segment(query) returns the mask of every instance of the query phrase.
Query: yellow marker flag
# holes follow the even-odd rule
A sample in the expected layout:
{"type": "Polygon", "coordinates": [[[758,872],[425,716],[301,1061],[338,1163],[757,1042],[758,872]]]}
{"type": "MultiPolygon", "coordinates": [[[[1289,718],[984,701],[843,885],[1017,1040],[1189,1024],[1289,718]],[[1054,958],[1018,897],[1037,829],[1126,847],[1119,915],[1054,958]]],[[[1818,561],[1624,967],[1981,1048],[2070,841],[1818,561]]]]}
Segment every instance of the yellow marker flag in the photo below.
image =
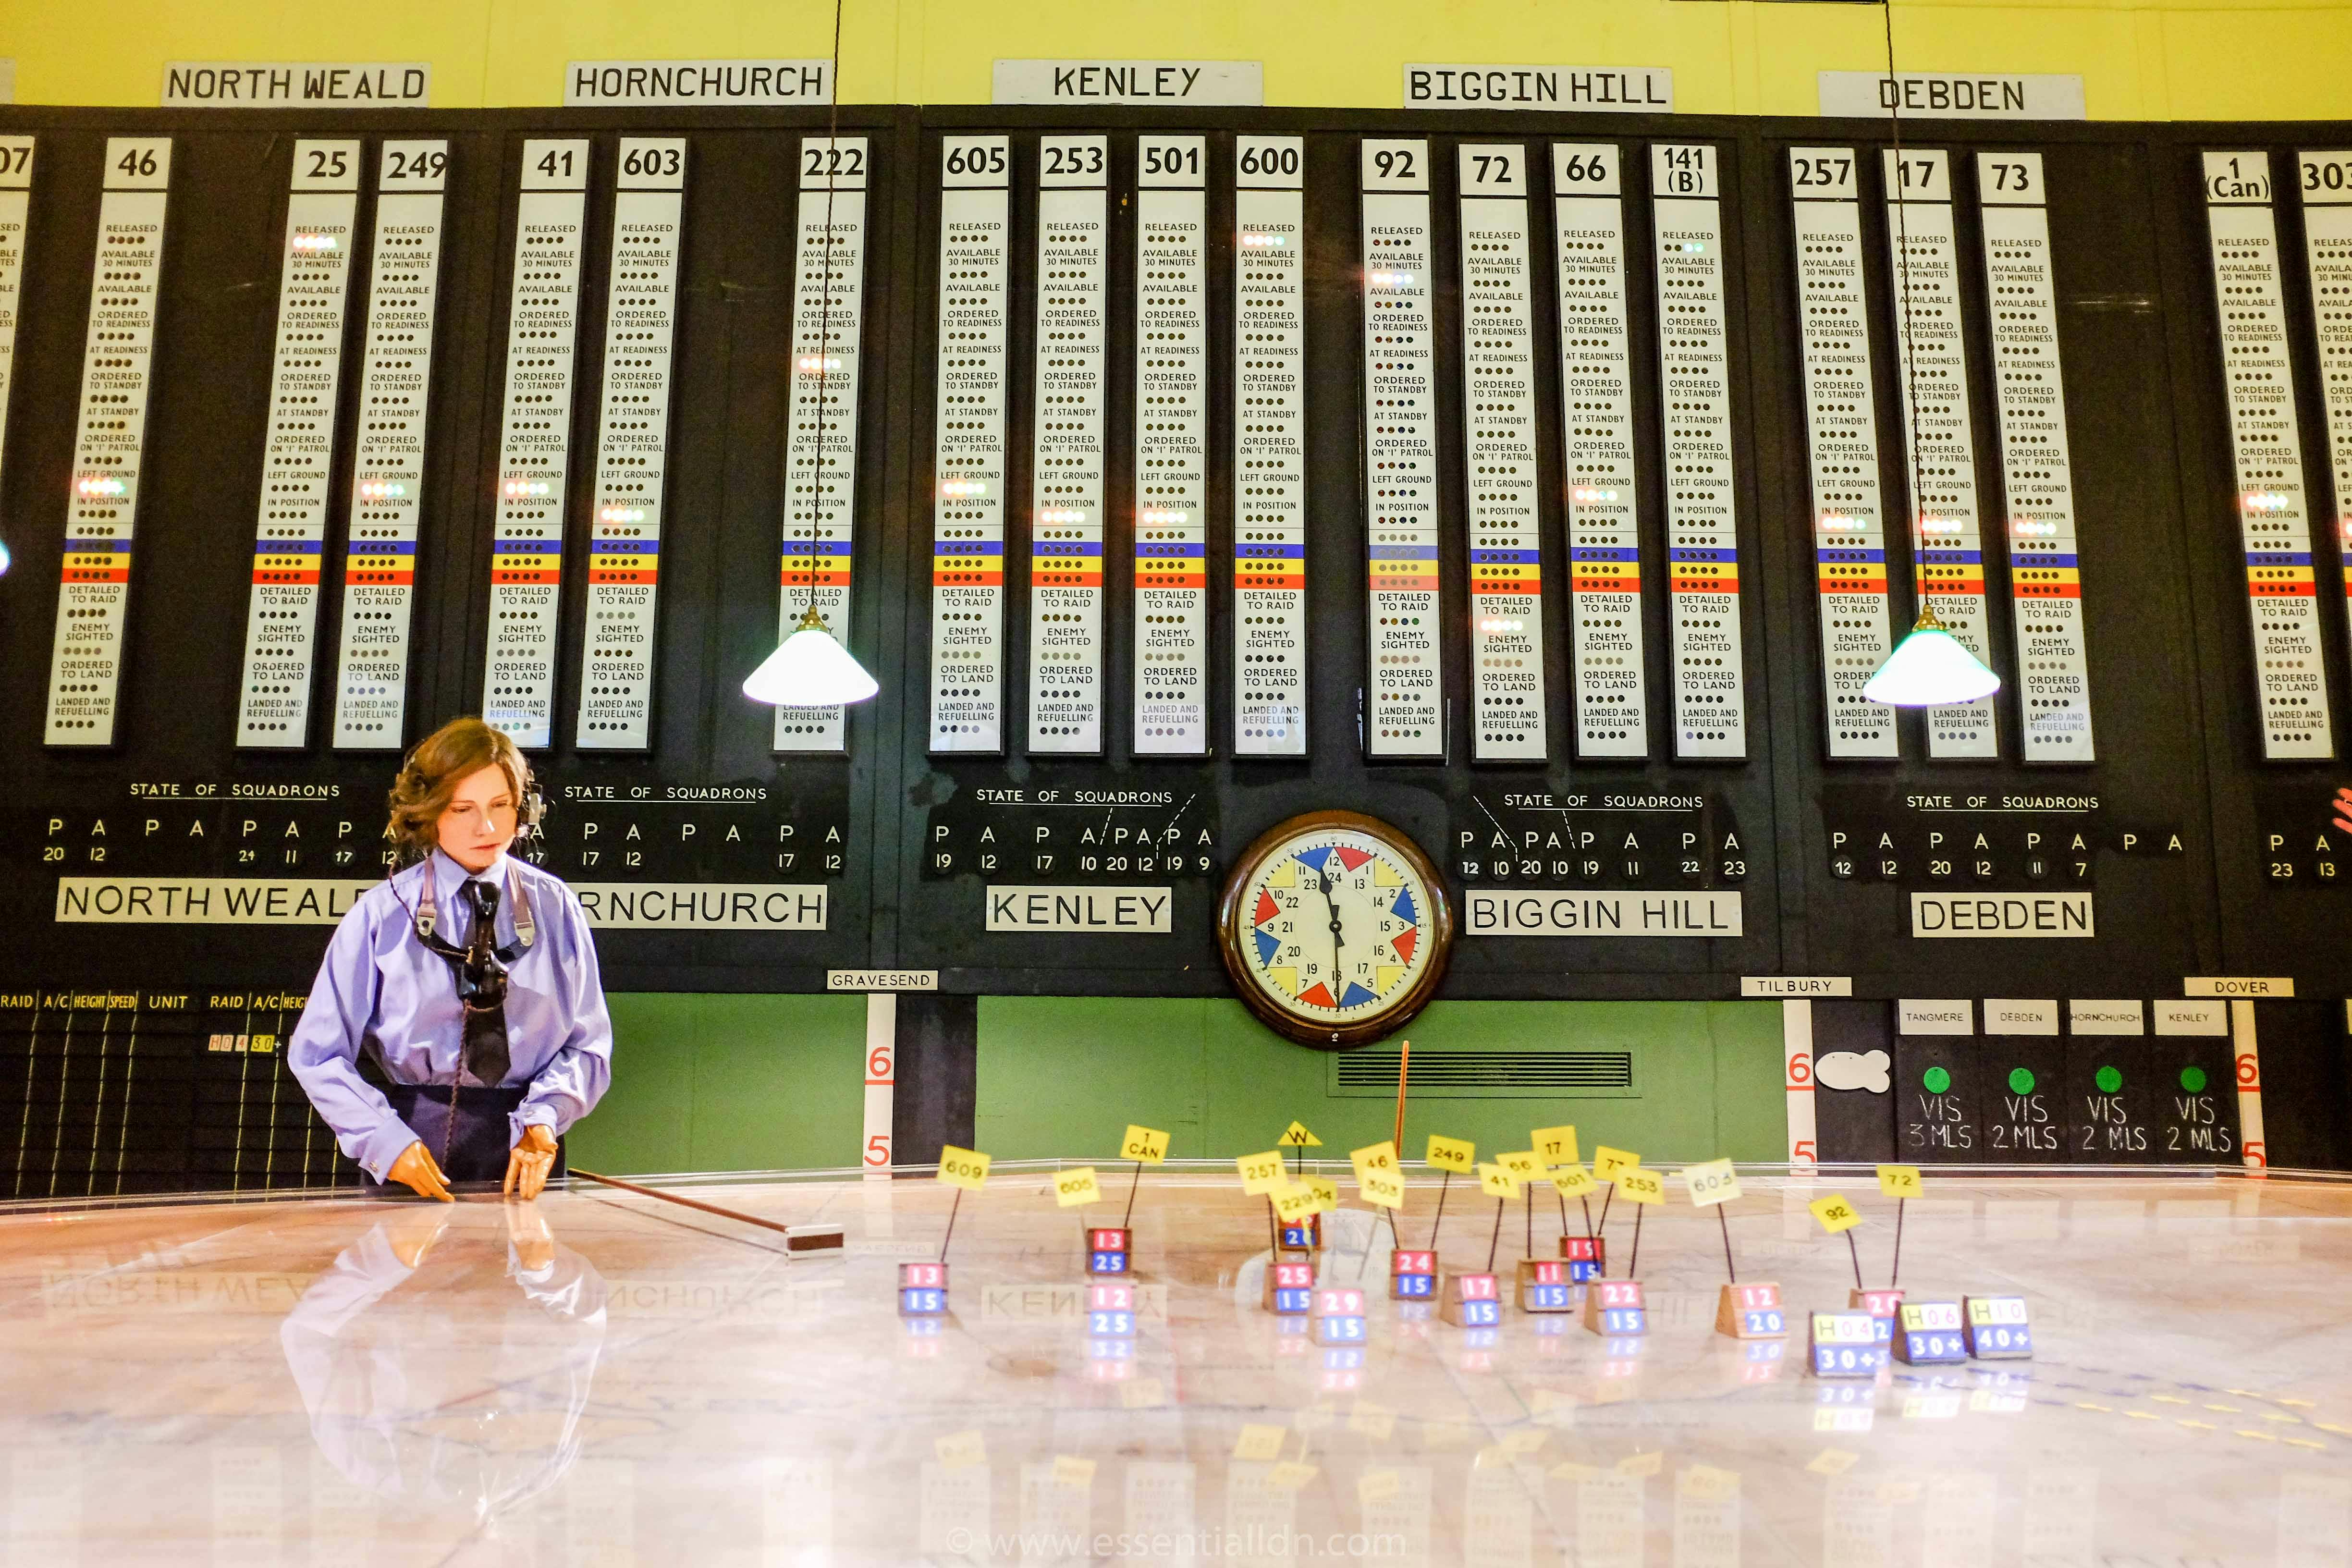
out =
{"type": "Polygon", "coordinates": [[[1661,1173],[1639,1167],[1621,1170],[1614,1179],[1616,1189],[1633,1203],[1653,1205],[1664,1203],[1664,1179],[1661,1173]]]}
{"type": "Polygon", "coordinates": [[[1836,1235],[1850,1229],[1861,1223],[1861,1216],[1845,1197],[1834,1194],[1812,1201],[1809,1205],[1810,1211],[1827,1233],[1836,1235]]]}
{"type": "Polygon", "coordinates": [[[1326,1213],[1336,1212],[1339,1206],[1339,1193],[1336,1181],[1316,1176],[1307,1176],[1304,1184],[1316,1196],[1318,1212],[1326,1213]]]}
{"type": "Polygon", "coordinates": [[[1097,1469],[1097,1461],[1077,1456],[1056,1455],[1051,1468],[1052,1479],[1058,1485],[1082,1488],[1090,1486],[1097,1469]]]}
{"type": "Polygon", "coordinates": [[[1166,1156],[1170,1141],[1169,1132],[1129,1123],[1126,1129],[1121,1144],[1121,1159],[1153,1164],[1160,1163],[1166,1156]]]}
{"type": "Polygon", "coordinates": [[[1693,1206],[1717,1205],[1741,1197],[1740,1183],[1728,1157],[1687,1166],[1682,1173],[1693,1206]]]}
{"type": "Polygon", "coordinates": [[[1391,1141],[1384,1141],[1350,1152],[1350,1161],[1360,1179],[1368,1171],[1396,1173],[1401,1169],[1395,1144],[1391,1141]]]}
{"type": "Polygon", "coordinates": [[[1475,1168],[1475,1144],[1469,1140],[1457,1140],[1433,1134],[1427,1139],[1426,1162],[1432,1167],[1458,1173],[1471,1174],[1475,1168]]]}
{"type": "Polygon", "coordinates": [[[1273,1460],[1279,1456],[1286,1441],[1287,1428],[1280,1426],[1249,1424],[1242,1427],[1233,1452],[1233,1458],[1252,1461],[1273,1460]]]}
{"type": "Polygon", "coordinates": [[[1599,1184],[1585,1166],[1571,1163],[1554,1168],[1549,1173],[1552,1184],[1562,1196],[1585,1197],[1599,1187],[1599,1184]]]}
{"type": "Polygon", "coordinates": [[[1395,1173],[1372,1170],[1360,1170],[1358,1176],[1359,1195],[1369,1204],[1390,1209],[1401,1209],[1404,1201],[1405,1184],[1402,1177],[1395,1173]]]}
{"type": "Polygon", "coordinates": [[[1580,1158],[1576,1127],[1570,1124],[1534,1130],[1531,1133],[1531,1142],[1535,1151],[1548,1167],[1579,1163],[1580,1158]]]}
{"type": "Polygon", "coordinates": [[[1640,1156],[1634,1152],[1617,1149],[1605,1145],[1598,1145],[1592,1158],[1592,1170],[1597,1180],[1612,1183],[1621,1170],[1635,1168],[1640,1165],[1640,1156]]]}
{"type": "Polygon", "coordinates": [[[1279,1145],[1298,1147],[1312,1146],[1321,1146],[1321,1141],[1298,1121],[1294,1120],[1277,1140],[1279,1145]]]}
{"type": "Polygon", "coordinates": [[[1276,1190],[1270,1195],[1278,1218],[1286,1223],[1296,1223],[1319,1212],[1318,1195],[1312,1188],[1301,1184],[1276,1190]]]}
{"type": "Polygon", "coordinates": [[[1517,1195],[1518,1182],[1510,1171],[1498,1163],[1478,1163],[1476,1168],[1482,1189],[1486,1194],[1507,1199],[1517,1195]]]}
{"type": "Polygon", "coordinates": [[[943,1146],[938,1170],[938,1179],[962,1189],[978,1192],[984,1188],[990,1165],[990,1157],[983,1153],[950,1145],[943,1146]]]}
{"type": "Polygon", "coordinates": [[[1496,1154],[1496,1162],[1512,1173],[1517,1182],[1522,1184],[1532,1181],[1542,1173],[1542,1163],[1537,1152],[1531,1150],[1496,1154]]]}
{"type": "Polygon", "coordinates": [[[1244,1193],[1253,1195],[1266,1195],[1276,1186],[1286,1183],[1288,1179],[1282,1156],[1277,1150],[1239,1157],[1235,1161],[1244,1193]]]}
{"type": "Polygon", "coordinates": [[[1055,1178],[1055,1189],[1057,1205],[1062,1207],[1079,1206],[1099,1201],[1101,1196],[1095,1168],[1088,1165],[1057,1173],[1055,1178]]]}
{"type": "Polygon", "coordinates": [[[1917,1198],[1923,1195],[1923,1182],[1921,1171],[1916,1166],[1890,1164],[1881,1164],[1875,1167],[1881,1195],[1897,1199],[1917,1198]]]}

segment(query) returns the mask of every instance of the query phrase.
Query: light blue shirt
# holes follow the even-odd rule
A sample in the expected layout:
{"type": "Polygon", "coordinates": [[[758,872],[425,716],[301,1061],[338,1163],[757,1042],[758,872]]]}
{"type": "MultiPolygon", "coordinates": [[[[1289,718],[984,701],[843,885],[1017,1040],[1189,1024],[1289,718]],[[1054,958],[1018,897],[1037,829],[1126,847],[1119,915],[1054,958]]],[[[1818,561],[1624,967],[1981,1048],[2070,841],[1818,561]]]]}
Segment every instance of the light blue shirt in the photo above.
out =
{"type": "MultiPolygon", "coordinates": [[[[337,928],[289,1047],[289,1065],[346,1153],[378,1180],[417,1136],[357,1070],[361,1050],[372,1049],[395,1084],[452,1084],[459,1072],[464,1026],[452,966],[425,945],[412,924],[425,876],[433,874],[440,934],[454,945],[466,946],[474,913],[461,889],[470,876],[439,850],[363,894],[337,928]]],[[[560,878],[503,853],[479,878],[499,888],[498,934],[501,948],[515,942],[509,876],[527,891],[536,927],[534,944],[510,965],[505,1011],[510,1062],[504,1084],[530,1086],[510,1122],[510,1147],[528,1125],[543,1125],[559,1136],[596,1104],[609,1084],[612,1033],[592,933],[576,896],[560,878]]]]}

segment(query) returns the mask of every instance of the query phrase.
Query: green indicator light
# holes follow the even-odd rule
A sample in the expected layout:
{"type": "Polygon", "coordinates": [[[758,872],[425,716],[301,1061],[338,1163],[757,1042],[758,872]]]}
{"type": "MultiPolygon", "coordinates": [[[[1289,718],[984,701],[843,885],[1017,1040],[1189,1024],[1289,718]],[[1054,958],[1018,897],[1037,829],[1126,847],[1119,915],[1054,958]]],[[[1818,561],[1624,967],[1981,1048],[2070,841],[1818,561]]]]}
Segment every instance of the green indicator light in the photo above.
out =
{"type": "Polygon", "coordinates": [[[2008,1083],[2011,1092],[2020,1095],[2031,1094],[2034,1089],[2036,1082],[2035,1075],[2028,1068],[2021,1067],[2011,1070],[2008,1076],[2008,1083]]]}
{"type": "Polygon", "coordinates": [[[1942,1094],[1949,1089],[1951,1083],[1951,1076],[1946,1068],[1940,1066],[1927,1068],[1923,1075],[1922,1083],[1930,1094],[1942,1094]]]}
{"type": "Polygon", "coordinates": [[[2102,1066],[2095,1073],[2095,1081],[2101,1093],[2113,1094],[2120,1089],[2123,1080],[2120,1071],[2113,1066],[2102,1066]]]}
{"type": "Polygon", "coordinates": [[[2191,1094],[2201,1093],[2207,1087],[2209,1078],[2202,1068],[2193,1064],[2183,1068],[2179,1076],[2179,1082],[2184,1090],[2191,1094]]]}

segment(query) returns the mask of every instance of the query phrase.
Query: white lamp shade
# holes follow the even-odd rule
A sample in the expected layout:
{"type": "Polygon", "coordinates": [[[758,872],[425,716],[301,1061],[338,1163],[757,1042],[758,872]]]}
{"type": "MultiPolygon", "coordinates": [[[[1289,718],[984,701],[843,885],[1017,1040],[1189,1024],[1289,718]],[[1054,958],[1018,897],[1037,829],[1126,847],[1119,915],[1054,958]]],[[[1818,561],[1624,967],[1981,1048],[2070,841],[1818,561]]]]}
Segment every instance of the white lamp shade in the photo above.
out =
{"type": "Polygon", "coordinates": [[[1865,700],[1884,704],[1908,707],[1941,706],[1972,701],[1999,690],[2000,679],[1931,616],[1923,616],[1922,624],[1906,635],[1863,688],[1865,700]]]}
{"type": "Polygon", "coordinates": [[[751,700],[777,706],[822,707],[850,704],[873,698],[878,691],[877,682],[831,634],[811,620],[805,620],[744,681],[742,690],[751,700]]]}

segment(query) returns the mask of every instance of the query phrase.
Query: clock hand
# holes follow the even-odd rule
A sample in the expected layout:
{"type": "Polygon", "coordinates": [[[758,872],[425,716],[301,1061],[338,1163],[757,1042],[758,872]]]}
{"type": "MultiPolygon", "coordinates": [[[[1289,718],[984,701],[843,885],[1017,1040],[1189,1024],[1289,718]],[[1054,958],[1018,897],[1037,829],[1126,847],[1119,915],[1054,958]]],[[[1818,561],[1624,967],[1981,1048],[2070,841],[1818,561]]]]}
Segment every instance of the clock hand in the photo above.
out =
{"type": "Polygon", "coordinates": [[[1320,873],[1322,889],[1328,904],[1331,917],[1328,927],[1333,935],[1332,983],[1338,984],[1340,970],[1340,952],[1343,945],[1342,928],[1336,900],[1334,880],[1327,869],[1320,873]]]}

